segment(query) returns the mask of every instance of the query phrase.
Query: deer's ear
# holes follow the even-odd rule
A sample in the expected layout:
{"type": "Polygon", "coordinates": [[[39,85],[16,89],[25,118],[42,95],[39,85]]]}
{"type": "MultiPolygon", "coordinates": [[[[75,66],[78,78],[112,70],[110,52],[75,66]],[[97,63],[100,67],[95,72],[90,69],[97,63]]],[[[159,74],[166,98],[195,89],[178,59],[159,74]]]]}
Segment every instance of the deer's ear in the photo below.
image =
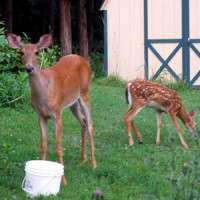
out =
{"type": "Polygon", "coordinates": [[[195,114],[195,110],[192,110],[189,112],[189,116],[193,118],[194,118],[196,113],[195,114]]]}
{"type": "Polygon", "coordinates": [[[8,34],[7,36],[7,40],[10,46],[11,47],[16,49],[20,49],[22,45],[22,43],[20,37],[14,34],[8,34]]]}
{"type": "Polygon", "coordinates": [[[39,42],[37,43],[39,50],[41,50],[49,47],[52,43],[52,35],[50,34],[46,34],[42,36],[41,35],[39,42]]]}

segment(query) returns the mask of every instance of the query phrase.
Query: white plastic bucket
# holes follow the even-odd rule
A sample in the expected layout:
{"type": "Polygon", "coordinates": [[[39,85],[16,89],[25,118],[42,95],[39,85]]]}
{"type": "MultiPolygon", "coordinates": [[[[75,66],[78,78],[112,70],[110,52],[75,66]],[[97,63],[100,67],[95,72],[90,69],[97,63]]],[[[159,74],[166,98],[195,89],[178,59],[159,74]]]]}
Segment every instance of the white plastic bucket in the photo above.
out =
{"type": "Polygon", "coordinates": [[[46,196],[51,194],[55,195],[59,192],[60,188],[61,178],[64,172],[64,166],[61,164],[54,162],[42,160],[34,160],[26,162],[25,169],[26,174],[24,179],[22,183],[22,189],[26,192],[29,197],[33,197],[41,195],[45,195],[46,196]]]}

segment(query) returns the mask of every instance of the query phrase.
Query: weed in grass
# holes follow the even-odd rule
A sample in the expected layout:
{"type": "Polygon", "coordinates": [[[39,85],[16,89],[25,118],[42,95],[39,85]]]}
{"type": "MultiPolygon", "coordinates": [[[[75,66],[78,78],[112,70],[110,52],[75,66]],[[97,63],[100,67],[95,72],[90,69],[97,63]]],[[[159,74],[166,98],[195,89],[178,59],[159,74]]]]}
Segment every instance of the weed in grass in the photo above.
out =
{"type": "Polygon", "coordinates": [[[117,76],[110,76],[107,78],[103,78],[98,80],[99,85],[104,86],[120,87],[125,87],[127,81],[124,80],[117,76]]]}
{"type": "Polygon", "coordinates": [[[187,83],[184,81],[180,80],[175,82],[171,82],[163,79],[160,79],[156,80],[156,81],[168,87],[169,88],[173,89],[171,90],[180,91],[188,91],[189,88],[188,87],[187,83]]]}
{"type": "Polygon", "coordinates": [[[103,200],[104,198],[104,196],[102,195],[100,190],[97,190],[93,192],[91,198],[87,199],[90,200],[103,200]]]}

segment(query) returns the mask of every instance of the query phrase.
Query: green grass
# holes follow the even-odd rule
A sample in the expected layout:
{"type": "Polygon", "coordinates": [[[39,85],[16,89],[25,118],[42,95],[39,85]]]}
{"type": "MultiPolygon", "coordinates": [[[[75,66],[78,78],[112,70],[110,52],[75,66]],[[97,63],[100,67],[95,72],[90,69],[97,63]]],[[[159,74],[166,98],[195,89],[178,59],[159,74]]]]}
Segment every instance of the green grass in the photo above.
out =
{"type": "MultiPolygon", "coordinates": [[[[80,128],[78,123],[69,110],[65,110],[63,114],[63,123],[64,129],[63,140],[65,171],[68,183],[67,187],[62,187],[57,196],[43,197],[38,197],[34,199],[67,200],[89,200],[93,191],[99,189],[106,200],[140,200],[157,199],[162,200],[169,199],[200,199],[200,153],[198,141],[192,138],[180,121],[184,137],[190,148],[186,150],[182,147],[177,133],[167,114],[163,114],[163,125],[161,133],[161,141],[160,146],[155,146],[156,136],[156,121],[155,110],[146,108],[141,111],[136,118],[135,121],[143,137],[143,145],[138,145],[134,132],[135,146],[129,148],[124,121],[124,114],[127,110],[127,106],[125,102],[124,91],[124,87],[103,86],[94,81],[91,90],[91,101],[92,115],[94,123],[94,133],[96,153],[97,168],[93,170],[90,164],[90,157],[89,140],[87,145],[88,157],[88,162],[84,165],[80,165],[81,149],[81,141],[80,128]]],[[[39,128],[37,122],[37,116],[27,101],[21,109],[0,108],[0,200],[25,199],[29,199],[21,188],[21,184],[25,174],[24,170],[25,162],[29,160],[39,159],[40,155],[40,143],[39,128]]],[[[179,93],[182,98],[187,111],[192,108],[196,109],[197,115],[196,119],[197,123],[200,121],[200,92],[197,90],[182,90],[179,93]]],[[[56,138],[54,131],[53,123],[49,121],[49,128],[47,160],[57,161],[56,150],[56,138]]]]}

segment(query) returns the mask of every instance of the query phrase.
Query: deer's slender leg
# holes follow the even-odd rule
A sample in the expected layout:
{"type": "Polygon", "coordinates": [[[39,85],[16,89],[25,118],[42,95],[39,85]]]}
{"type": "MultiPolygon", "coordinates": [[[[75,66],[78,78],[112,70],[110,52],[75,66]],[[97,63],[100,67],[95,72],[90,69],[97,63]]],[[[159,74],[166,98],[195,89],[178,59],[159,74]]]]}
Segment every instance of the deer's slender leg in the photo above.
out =
{"type": "MultiPolygon", "coordinates": [[[[54,120],[55,127],[57,140],[57,149],[56,149],[59,160],[59,164],[60,163],[64,165],[63,160],[63,156],[62,141],[63,127],[62,123],[62,119],[61,114],[57,114],[55,119],[54,120]]],[[[62,185],[66,185],[67,183],[65,176],[63,174],[62,179],[61,181],[62,185]]]]}
{"type": "Polygon", "coordinates": [[[86,135],[87,137],[86,133],[87,129],[86,121],[79,103],[78,102],[74,104],[70,107],[70,108],[75,117],[77,118],[81,126],[82,140],[82,157],[81,162],[84,163],[87,161],[86,146],[86,135]]]}
{"type": "Polygon", "coordinates": [[[38,118],[40,128],[41,144],[41,160],[45,160],[46,156],[47,146],[47,120],[41,117],[38,118]]]}
{"type": "Polygon", "coordinates": [[[90,101],[89,96],[89,92],[87,93],[80,98],[79,101],[81,107],[86,121],[88,131],[90,140],[91,157],[91,163],[93,168],[96,168],[97,166],[95,158],[95,150],[94,146],[93,131],[93,122],[91,117],[90,108],[90,101]]]}
{"type": "Polygon", "coordinates": [[[176,117],[176,113],[172,112],[168,113],[170,114],[170,117],[175,126],[176,129],[180,138],[181,142],[183,146],[183,147],[187,149],[188,147],[187,143],[186,143],[182,134],[181,129],[176,117]]]}
{"type": "Polygon", "coordinates": [[[162,125],[162,112],[161,112],[157,110],[156,112],[157,120],[157,134],[156,145],[159,145],[160,143],[160,133],[162,125]]]}
{"type": "Polygon", "coordinates": [[[141,134],[140,133],[136,126],[133,122],[134,121],[131,121],[131,125],[137,137],[139,144],[142,144],[143,143],[141,134]]]}
{"type": "Polygon", "coordinates": [[[131,125],[135,132],[140,143],[142,142],[142,137],[139,131],[133,121],[134,118],[140,111],[145,105],[146,104],[142,104],[140,103],[134,102],[131,108],[126,112],[125,117],[124,116],[126,126],[129,139],[129,144],[130,146],[134,145],[134,141],[131,133],[131,125]]]}

